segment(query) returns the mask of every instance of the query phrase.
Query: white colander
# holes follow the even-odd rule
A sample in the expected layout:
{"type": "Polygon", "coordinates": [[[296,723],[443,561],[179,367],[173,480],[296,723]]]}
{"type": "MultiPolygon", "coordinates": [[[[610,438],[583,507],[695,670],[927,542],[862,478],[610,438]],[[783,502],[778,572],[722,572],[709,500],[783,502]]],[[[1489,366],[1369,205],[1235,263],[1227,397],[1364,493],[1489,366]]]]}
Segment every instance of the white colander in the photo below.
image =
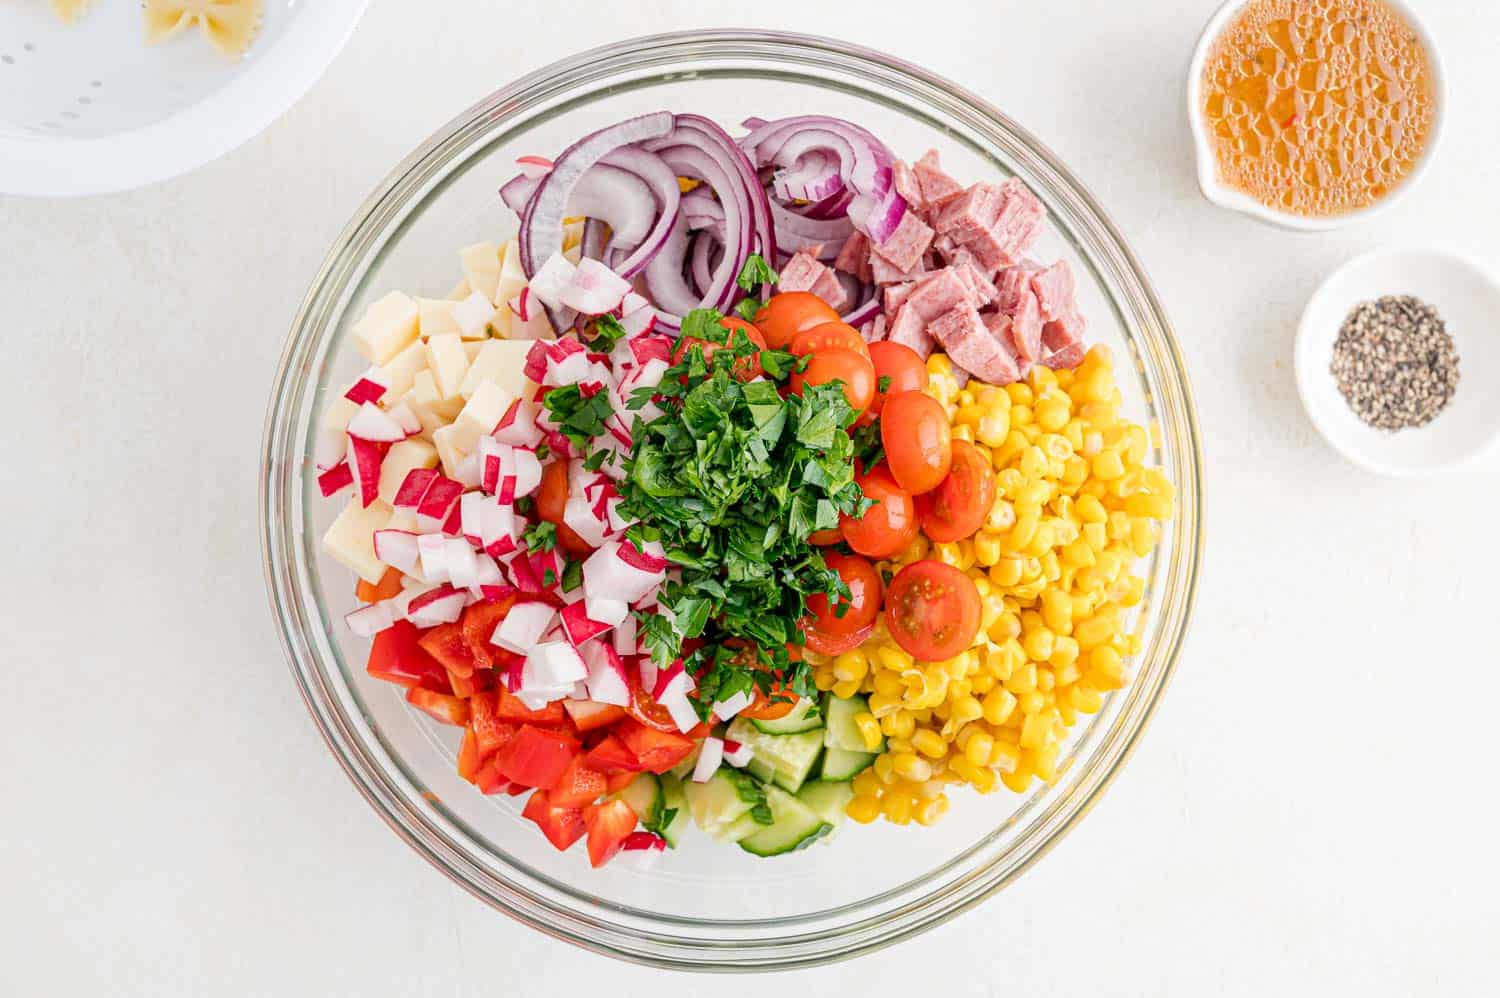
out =
{"type": "Polygon", "coordinates": [[[158,45],[147,45],[140,0],[96,0],[70,25],[59,20],[46,0],[0,0],[0,192],[38,196],[82,195],[129,189],[177,175],[222,155],[263,130],[305,92],[337,54],[364,11],[368,0],[268,0],[259,33],[245,56],[236,62],[217,52],[195,25],[158,45]]]}

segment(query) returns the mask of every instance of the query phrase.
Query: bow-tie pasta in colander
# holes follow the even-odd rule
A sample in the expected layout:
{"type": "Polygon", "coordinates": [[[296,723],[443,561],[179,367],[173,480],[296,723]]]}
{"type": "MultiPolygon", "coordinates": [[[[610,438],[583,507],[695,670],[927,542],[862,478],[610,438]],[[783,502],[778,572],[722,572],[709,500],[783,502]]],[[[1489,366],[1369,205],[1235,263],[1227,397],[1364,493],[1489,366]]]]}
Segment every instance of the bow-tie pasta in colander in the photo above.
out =
{"type": "Polygon", "coordinates": [[[224,55],[236,59],[246,51],[258,31],[264,9],[263,0],[147,0],[144,4],[148,42],[153,44],[163,41],[195,23],[201,27],[208,40],[224,55]]]}
{"type": "Polygon", "coordinates": [[[50,0],[53,11],[64,23],[72,23],[89,6],[89,0],[50,0]]]}

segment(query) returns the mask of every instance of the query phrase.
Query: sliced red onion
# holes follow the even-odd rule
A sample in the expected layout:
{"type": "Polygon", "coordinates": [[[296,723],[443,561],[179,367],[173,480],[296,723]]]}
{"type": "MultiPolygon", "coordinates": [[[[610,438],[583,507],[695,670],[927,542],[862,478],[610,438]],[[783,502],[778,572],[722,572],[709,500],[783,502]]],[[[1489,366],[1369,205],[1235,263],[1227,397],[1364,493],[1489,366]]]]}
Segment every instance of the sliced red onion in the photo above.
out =
{"type": "Polygon", "coordinates": [[[522,173],[508,181],[499,188],[499,194],[502,201],[507,207],[519,215],[523,213],[529,200],[541,182],[541,177],[530,177],[522,173]]]}
{"type": "Polygon", "coordinates": [[[833,196],[843,190],[844,184],[840,175],[838,158],[815,149],[805,154],[790,168],[777,171],[772,180],[772,189],[776,196],[787,201],[817,201],[833,196]]]}
{"type": "Polygon", "coordinates": [[[648,263],[664,246],[680,209],[682,195],[676,175],[660,158],[640,149],[625,146],[609,154],[603,165],[621,169],[642,181],[654,197],[635,206],[638,212],[651,211],[654,223],[637,244],[628,242],[616,228],[609,244],[610,266],[624,277],[631,278],[642,272],[648,263]]]}
{"type": "Polygon", "coordinates": [[[772,201],[770,209],[776,231],[778,248],[785,252],[794,252],[804,246],[819,243],[827,244],[819,259],[834,259],[854,228],[853,224],[846,216],[827,219],[814,219],[796,213],[777,202],[772,201]]]}
{"type": "MultiPolygon", "coordinates": [[[[569,216],[582,216],[596,223],[602,222],[610,226],[610,245],[632,250],[639,246],[651,231],[660,211],[651,186],[634,173],[602,161],[586,172],[573,189],[566,208],[569,216]]],[[[588,249],[589,237],[587,224],[585,228],[583,256],[597,258],[602,255],[603,244],[602,231],[596,233],[598,244],[592,254],[588,249]]]]}

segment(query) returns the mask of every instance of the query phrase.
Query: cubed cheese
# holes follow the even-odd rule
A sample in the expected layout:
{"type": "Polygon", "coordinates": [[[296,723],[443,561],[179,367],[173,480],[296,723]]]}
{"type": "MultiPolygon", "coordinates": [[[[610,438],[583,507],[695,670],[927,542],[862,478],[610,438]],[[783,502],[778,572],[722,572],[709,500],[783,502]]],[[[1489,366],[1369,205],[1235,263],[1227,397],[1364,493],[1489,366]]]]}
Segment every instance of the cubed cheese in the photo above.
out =
{"type": "Polygon", "coordinates": [[[465,279],[471,291],[483,294],[487,300],[493,304],[499,304],[496,296],[501,272],[501,248],[495,243],[486,241],[467,246],[460,251],[460,260],[465,279]]]}
{"type": "Polygon", "coordinates": [[[354,498],[345,508],[323,536],[323,546],[331,556],[371,584],[379,583],[387,567],[375,556],[373,533],[386,527],[393,511],[388,503],[378,500],[367,507],[362,507],[358,498],[354,498]]]}
{"type": "Polygon", "coordinates": [[[388,405],[405,395],[411,389],[415,375],[427,367],[427,357],[425,345],[418,340],[414,340],[387,363],[381,366],[380,373],[387,390],[381,401],[388,405]]]}
{"type": "Polygon", "coordinates": [[[470,451],[460,446],[461,430],[457,423],[437,429],[433,434],[433,443],[443,467],[444,474],[450,478],[457,478],[459,466],[470,451]]]}
{"type": "Polygon", "coordinates": [[[421,533],[414,510],[404,509],[395,509],[392,514],[384,529],[395,530],[412,533],[421,533]]]}
{"type": "Polygon", "coordinates": [[[359,406],[341,394],[331,399],[324,411],[321,422],[321,426],[342,431],[346,429],[350,420],[359,409],[359,406]]]}
{"type": "Polygon", "coordinates": [[[418,336],[419,310],[416,301],[399,291],[393,291],[369,306],[364,315],[353,327],[352,336],[358,349],[373,364],[384,365],[418,336]]]}
{"type": "Polygon", "coordinates": [[[437,390],[431,371],[423,370],[416,375],[411,389],[403,399],[413,410],[422,424],[424,433],[430,436],[434,431],[451,423],[462,408],[465,400],[461,397],[450,399],[442,397],[437,390]]]}
{"type": "Polygon", "coordinates": [[[534,391],[534,387],[524,374],[526,356],[532,344],[527,340],[509,340],[491,339],[482,343],[481,348],[473,359],[460,389],[460,394],[466,398],[470,398],[481,382],[490,381],[514,395],[530,398],[534,391]]]}
{"type": "Polygon", "coordinates": [[[470,365],[479,354],[486,340],[469,340],[465,339],[463,343],[465,356],[470,365]]]}
{"type": "Polygon", "coordinates": [[[434,468],[438,461],[437,451],[433,445],[419,438],[412,438],[392,444],[381,465],[378,496],[382,502],[393,504],[398,490],[411,470],[422,468],[434,468]]]}
{"type": "Polygon", "coordinates": [[[486,296],[479,292],[474,292],[454,305],[452,311],[453,318],[458,325],[460,334],[466,340],[483,340],[489,337],[489,326],[496,312],[495,307],[486,296]]]}
{"type": "Polygon", "coordinates": [[[456,301],[460,301],[470,295],[473,290],[467,279],[461,279],[450,291],[445,297],[449,300],[456,301]]]}
{"type": "Polygon", "coordinates": [[[477,447],[479,438],[492,433],[516,399],[516,395],[491,381],[482,381],[452,425],[457,428],[454,438],[457,447],[465,453],[470,453],[477,447]]]}
{"type": "Polygon", "coordinates": [[[419,332],[422,339],[428,340],[437,335],[449,333],[458,334],[459,327],[453,315],[453,308],[457,302],[447,299],[419,298],[415,299],[419,313],[419,332]]]}
{"type": "Polygon", "coordinates": [[[445,399],[458,397],[463,380],[469,365],[463,342],[457,332],[438,334],[427,340],[428,367],[433,377],[439,397],[445,399]]]}
{"type": "Polygon", "coordinates": [[[499,308],[492,324],[499,336],[508,337],[512,335],[511,326],[516,320],[509,307],[509,302],[517,296],[527,285],[526,275],[521,265],[517,239],[512,239],[505,246],[502,255],[502,261],[494,300],[499,308]]]}

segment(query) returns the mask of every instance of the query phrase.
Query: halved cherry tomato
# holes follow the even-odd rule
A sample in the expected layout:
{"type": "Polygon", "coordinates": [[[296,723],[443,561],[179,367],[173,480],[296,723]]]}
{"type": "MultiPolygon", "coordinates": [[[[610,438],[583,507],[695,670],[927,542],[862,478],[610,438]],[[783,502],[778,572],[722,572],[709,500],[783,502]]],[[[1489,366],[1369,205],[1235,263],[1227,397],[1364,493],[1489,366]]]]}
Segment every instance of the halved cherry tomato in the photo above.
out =
{"type": "Polygon", "coordinates": [[[560,701],[554,701],[539,709],[528,708],[521,700],[501,686],[495,690],[496,700],[496,715],[498,720],[515,724],[527,724],[548,727],[555,727],[567,724],[567,716],[560,701]]]}
{"type": "Polygon", "coordinates": [[[791,342],[790,351],[799,357],[835,349],[846,349],[866,357],[871,357],[868,344],[855,328],[838,320],[808,328],[798,333],[791,342]]]}
{"type": "Polygon", "coordinates": [[[577,730],[581,733],[607,726],[625,716],[624,708],[614,705],[586,701],[564,700],[563,705],[577,730]]]}
{"type": "Polygon", "coordinates": [[[536,823],[550,843],[559,850],[565,850],[585,835],[586,829],[581,809],[558,807],[552,804],[546,791],[538,790],[531,795],[522,811],[522,816],[536,823]]]}
{"type": "Polygon", "coordinates": [[[483,761],[478,746],[477,736],[472,726],[466,729],[457,758],[456,766],[458,775],[466,781],[474,782],[475,774],[483,761]]]}
{"type": "Polygon", "coordinates": [[[580,749],[576,739],[556,731],[528,725],[523,726],[497,755],[501,772],[512,782],[532,787],[549,788],[556,784],[580,749]]]}
{"type": "Polygon", "coordinates": [[[576,557],[586,557],[594,551],[581,537],[564,523],[565,508],[569,496],[568,461],[557,460],[549,464],[544,468],[541,482],[535,497],[535,510],[540,519],[555,524],[558,544],[567,553],[576,557]]]}
{"type": "Polygon", "coordinates": [[[952,463],[949,473],[936,489],[917,497],[916,504],[923,533],[933,542],[950,543],[972,536],[983,524],[995,502],[997,488],[995,475],[990,462],[970,442],[955,439],[952,443],[952,463]]]}
{"type": "Polygon", "coordinates": [[[819,385],[835,381],[841,382],[846,399],[856,414],[863,414],[873,401],[875,394],[875,371],[868,357],[850,350],[838,348],[820,351],[812,356],[805,369],[792,375],[790,386],[793,393],[801,395],[806,385],[819,385]]]}
{"type": "Polygon", "coordinates": [[[549,792],[549,798],[556,806],[571,807],[581,807],[594,801],[606,792],[606,779],[603,773],[588,767],[584,755],[576,755],[572,760],[563,774],[549,792]]]}
{"type": "Polygon", "coordinates": [[[869,638],[874,631],[874,624],[846,635],[831,635],[812,629],[804,630],[806,648],[826,656],[836,656],[857,647],[869,638]]]}
{"type": "MultiPolygon", "coordinates": [[[[657,702],[651,694],[640,685],[638,677],[632,669],[629,675],[630,703],[625,709],[629,716],[646,726],[662,732],[677,733],[679,730],[669,711],[657,702]]],[[[710,729],[704,724],[700,724],[686,734],[697,739],[706,736],[710,729]]],[[[695,648],[688,642],[683,643],[683,654],[690,654],[695,648]]]]}
{"type": "Polygon", "coordinates": [[[837,572],[851,592],[851,598],[831,606],[827,596],[820,593],[809,597],[806,602],[810,617],[804,625],[827,636],[844,636],[863,629],[874,622],[879,613],[881,605],[881,578],[871,561],[857,555],[847,555],[834,552],[823,555],[827,566],[837,572]],[[843,610],[842,616],[837,612],[843,610]]]}
{"type": "Polygon", "coordinates": [[[470,700],[471,726],[477,739],[477,747],[481,757],[489,757],[504,747],[515,735],[519,728],[518,724],[502,720],[497,713],[497,692],[477,692],[470,700]]]}
{"type": "Polygon", "coordinates": [[[470,714],[468,701],[452,696],[442,694],[420,687],[412,687],[407,691],[406,700],[412,705],[440,722],[462,727],[468,723],[470,714]]]}
{"type": "Polygon", "coordinates": [[[620,772],[637,773],[643,769],[641,762],[624,744],[619,737],[611,733],[586,753],[585,760],[589,767],[607,774],[620,772]]]}
{"type": "Polygon", "coordinates": [[[950,425],[945,410],[936,400],[919,391],[908,391],[888,396],[882,409],[881,433],[887,464],[896,482],[914,495],[920,495],[936,487],[948,473],[952,458],[950,425]]]}
{"type": "Polygon", "coordinates": [[[808,542],[816,546],[830,546],[840,543],[843,539],[841,528],[832,528],[825,530],[815,531],[808,536],[808,542]]]}
{"type": "Polygon", "coordinates": [[[614,730],[620,741],[637,759],[642,769],[659,774],[671,769],[689,755],[696,745],[695,740],[682,734],[654,729],[628,719],[619,723],[614,730]]]}
{"type": "Polygon", "coordinates": [[[509,791],[512,786],[500,769],[497,755],[483,761],[475,774],[473,782],[480,791],[485,794],[495,794],[509,791]]]}
{"type": "Polygon", "coordinates": [[[866,498],[876,502],[857,519],[846,514],[840,515],[840,525],[845,541],[858,553],[877,560],[890,558],[905,550],[915,540],[918,530],[916,506],[910,493],[898,485],[883,462],[856,479],[866,498]]]}
{"type": "Polygon", "coordinates": [[[905,391],[922,391],[929,385],[929,376],[924,362],[919,354],[903,344],[888,340],[883,340],[869,345],[869,355],[875,370],[877,382],[877,395],[870,410],[878,415],[888,397],[905,391]],[[884,379],[889,379],[883,390],[880,386],[884,379]]]}
{"type": "Polygon", "coordinates": [[[887,588],[885,612],[887,627],[892,639],[915,658],[926,661],[940,661],[955,657],[971,645],[979,630],[982,609],[980,596],[974,582],[960,570],[945,563],[931,559],[914,562],[901,569],[887,588]]]}
{"type": "Polygon", "coordinates": [[[837,311],[810,291],[781,292],[772,296],[755,316],[755,323],[765,337],[768,347],[784,351],[799,332],[825,323],[838,321],[840,317],[837,311]]]}
{"type": "Polygon", "coordinates": [[[496,628],[508,613],[514,602],[512,596],[491,602],[478,602],[466,608],[459,622],[465,639],[469,644],[476,668],[486,668],[509,664],[512,653],[489,642],[496,628]]]}
{"type": "MultiPolygon", "coordinates": [[[[745,320],[729,316],[721,320],[720,325],[728,331],[727,341],[731,344],[739,339],[739,334],[744,333],[758,350],[767,350],[767,344],[760,330],[745,320]]],[[[692,337],[681,337],[672,355],[672,364],[680,364],[693,345],[701,348],[705,362],[711,363],[712,358],[719,350],[729,348],[725,345],[692,337]]],[[[742,381],[748,381],[763,374],[759,353],[737,360],[734,367],[736,377],[742,381]]]]}
{"type": "Polygon", "coordinates": [[[403,573],[398,569],[389,566],[378,583],[373,585],[361,579],[356,588],[356,597],[363,602],[370,603],[394,597],[400,593],[403,573]]]}
{"type": "Polygon", "coordinates": [[[776,692],[768,693],[757,687],[754,692],[755,698],[751,705],[741,710],[739,715],[752,720],[776,720],[789,714],[796,705],[797,697],[789,692],[782,692],[778,699],[776,692]]]}
{"type": "Polygon", "coordinates": [[[635,829],[637,818],[633,810],[623,800],[612,800],[597,804],[591,804],[583,809],[582,816],[587,832],[587,847],[592,867],[598,868],[608,862],[621,848],[627,836],[635,829]]]}
{"type": "Polygon", "coordinates": [[[410,621],[400,620],[391,627],[375,634],[365,670],[371,677],[409,687],[428,682],[442,686],[447,686],[447,671],[420,643],[422,634],[410,621]]]}

